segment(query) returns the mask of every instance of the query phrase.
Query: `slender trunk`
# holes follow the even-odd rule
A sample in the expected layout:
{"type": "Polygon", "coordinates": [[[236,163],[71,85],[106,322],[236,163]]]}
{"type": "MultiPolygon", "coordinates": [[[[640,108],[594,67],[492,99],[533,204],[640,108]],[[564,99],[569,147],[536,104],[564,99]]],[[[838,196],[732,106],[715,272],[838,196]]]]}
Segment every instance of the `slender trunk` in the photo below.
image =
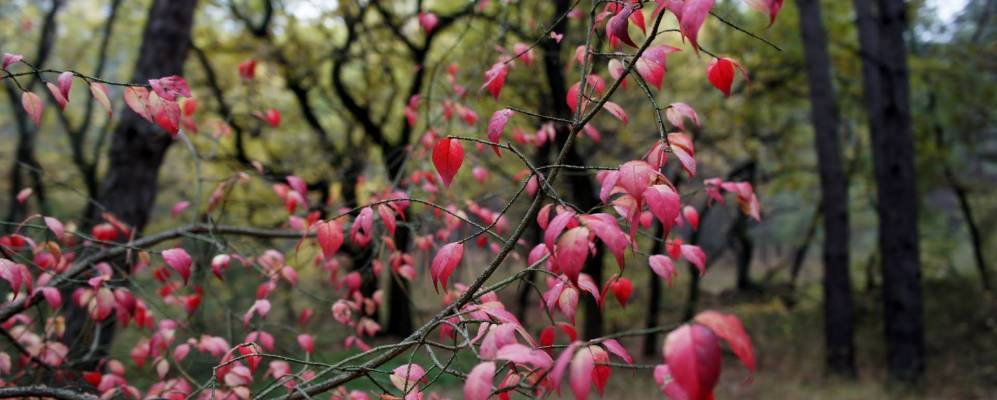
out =
{"type": "MultiPolygon", "coordinates": [[[[661,305],[661,278],[652,273],[648,275],[648,291],[649,295],[648,304],[648,309],[645,322],[645,328],[653,328],[659,325],[659,316],[661,305]]],[[[643,354],[650,356],[657,354],[660,350],[656,334],[649,334],[643,336],[643,354]]],[[[648,254],[661,254],[664,246],[664,227],[660,222],[656,222],[655,238],[662,239],[661,241],[655,240],[648,254]]]]}
{"type": "Polygon", "coordinates": [[[879,14],[874,16],[872,0],[855,0],[860,47],[863,55],[862,67],[864,91],[868,105],[874,169],[877,186],[877,207],[879,218],[879,247],[882,258],[885,331],[889,375],[892,379],[907,382],[919,382],[924,370],[924,350],[923,305],[917,222],[917,195],[914,171],[914,151],[909,99],[909,74],[904,36],[906,28],[906,8],[903,0],[877,0],[879,14]]]}
{"type": "MultiPolygon", "coordinates": [[[[736,256],[737,274],[736,284],[738,291],[745,292],[755,288],[750,277],[750,269],[753,253],[754,244],[748,232],[748,225],[749,217],[743,213],[738,216],[733,230],[734,236],[734,248],[736,256]]],[[[757,162],[752,162],[746,172],[748,176],[748,181],[753,185],[757,184],[755,181],[757,162]]]]}
{"type": "MultiPolygon", "coordinates": [[[[35,135],[38,131],[38,127],[28,122],[25,112],[20,111],[21,94],[12,83],[7,83],[6,88],[12,110],[16,110],[14,114],[16,122],[18,135],[15,156],[11,166],[10,175],[10,200],[7,221],[19,221],[27,216],[27,203],[22,204],[15,199],[26,183],[23,179],[26,169],[27,175],[31,181],[31,187],[41,212],[46,215],[50,215],[45,189],[42,180],[42,168],[35,155],[35,135]]],[[[46,12],[35,54],[31,61],[38,69],[44,66],[53,49],[56,29],[56,16],[64,4],[64,0],[52,0],[51,5],[46,12]]],[[[27,90],[31,90],[40,82],[38,78],[32,78],[28,83],[22,84],[27,90]]]]}
{"type": "MultiPolygon", "coordinates": [[[[156,195],[158,172],[166,152],[173,141],[169,135],[130,110],[125,109],[113,134],[107,173],[100,187],[98,201],[111,213],[133,228],[136,233],[140,233],[149,219],[156,195]]],[[[150,8],[132,82],[144,82],[149,79],[172,75],[182,75],[184,62],[190,45],[196,0],[155,0],[150,8]]],[[[71,356],[86,356],[81,366],[84,370],[92,369],[105,354],[114,334],[114,318],[109,318],[92,333],[89,328],[92,324],[86,315],[86,310],[69,305],[65,338],[76,345],[70,348],[71,356]]],[[[100,215],[87,215],[90,222],[100,220],[100,215]]]]}
{"type": "Polygon", "coordinates": [[[969,194],[966,188],[958,182],[950,168],[946,166],[945,170],[947,179],[951,188],[958,199],[963,218],[967,226],[969,233],[975,261],[981,282],[982,288],[989,293],[992,289],[990,281],[989,270],[983,254],[983,240],[969,201],[969,194]]]}
{"type": "Polygon", "coordinates": [[[794,253],[793,260],[791,266],[790,287],[795,291],[800,273],[808,252],[821,220],[821,210],[822,206],[818,205],[817,209],[812,218],[803,241],[794,253]]]}
{"type": "Polygon", "coordinates": [[[810,97],[821,186],[821,204],[824,227],[823,261],[824,265],[824,328],[826,352],[826,366],[829,372],[852,378],[856,376],[853,326],[852,291],[849,269],[849,240],[848,185],[842,162],[839,139],[839,115],[835,104],[826,35],[821,19],[819,0],[796,0],[800,10],[800,26],[807,65],[810,97]]]}

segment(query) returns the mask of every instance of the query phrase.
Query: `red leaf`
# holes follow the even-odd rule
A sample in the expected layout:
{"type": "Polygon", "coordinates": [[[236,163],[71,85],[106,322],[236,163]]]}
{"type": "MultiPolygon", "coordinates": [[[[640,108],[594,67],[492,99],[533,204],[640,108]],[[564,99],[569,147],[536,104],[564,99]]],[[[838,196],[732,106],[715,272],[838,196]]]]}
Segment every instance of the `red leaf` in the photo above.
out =
{"type": "Polygon", "coordinates": [[[494,376],[496,365],[492,362],[483,362],[474,367],[467,376],[464,386],[464,399],[469,400],[487,400],[492,390],[492,383],[494,376]]]}
{"type": "Polygon", "coordinates": [[[498,99],[500,93],[505,83],[506,77],[508,73],[508,65],[502,62],[500,62],[493,65],[490,69],[485,72],[485,81],[481,88],[486,88],[493,97],[493,98],[498,99]]]}
{"type": "Polygon", "coordinates": [[[616,48],[618,42],[622,42],[632,47],[638,47],[630,37],[628,32],[630,15],[634,12],[633,5],[628,3],[619,12],[609,19],[606,25],[606,32],[611,48],[616,48]]]}
{"type": "Polygon", "coordinates": [[[44,106],[40,98],[32,92],[26,91],[22,93],[21,102],[23,108],[35,125],[40,125],[40,122],[44,106]]]}
{"type": "Polygon", "coordinates": [[[179,105],[175,102],[166,100],[161,98],[155,93],[150,93],[148,100],[150,114],[153,118],[156,124],[175,137],[179,131],[180,113],[179,105]]]}
{"type": "Polygon", "coordinates": [[[651,212],[659,221],[663,225],[664,231],[664,236],[668,235],[674,222],[679,215],[681,207],[681,199],[679,195],[671,186],[663,185],[653,185],[647,188],[643,193],[643,197],[647,204],[651,212]]]}
{"type": "Polygon", "coordinates": [[[752,8],[764,13],[768,14],[770,21],[770,26],[773,24],[783,5],[783,0],[745,0],[746,3],[752,8]]]}
{"type": "Polygon", "coordinates": [[[446,290],[447,283],[450,276],[458,266],[462,258],[464,249],[463,244],[458,242],[454,242],[445,245],[440,249],[434,257],[431,264],[431,273],[435,289],[438,283],[442,283],[439,286],[446,290]]]}
{"type": "Polygon", "coordinates": [[[595,362],[593,357],[593,353],[590,348],[584,348],[575,353],[570,365],[570,373],[569,378],[572,390],[575,396],[576,400],[586,400],[592,381],[592,374],[595,367],[595,362]]]}
{"type": "Polygon", "coordinates": [[[176,96],[191,97],[191,93],[187,84],[183,78],[174,74],[173,76],[164,77],[159,79],[151,79],[148,81],[154,92],[163,99],[170,101],[176,101],[176,96]]]}
{"type": "Polygon", "coordinates": [[[458,139],[443,138],[438,141],[433,150],[432,157],[433,163],[445,186],[449,187],[454,177],[463,163],[464,155],[463,147],[458,139]]]}
{"type": "MultiPolygon", "coordinates": [[[[492,142],[498,143],[510,117],[513,113],[512,109],[504,108],[493,113],[488,123],[487,132],[488,140],[492,142]]],[[[501,156],[498,146],[493,145],[492,147],[496,155],[501,156]]]]}
{"type": "Polygon", "coordinates": [[[729,97],[731,93],[731,88],[735,73],[735,68],[741,72],[743,76],[747,79],[747,72],[738,62],[730,58],[724,57],[713,59],[707,69],[707,76],[712,85],[724,93],[725,97],[729,97]]]}
{"type": "Polygon", "coordinates": [[[338,251],[343,243],[344,239],[342,228],[336,221],[331,220],[316,223],[316,238],[322,250],[323,256],[326,260],[331,259],[338,251]]]}
{"type": "Polygon", "coordinates": [[[180,274],[184,280],[185,286],[188,282],[190,277],[191,271],[192,260],[188,253],[183,248],[174,248],[163,251],[161,255],[168,266],[169,266],[180,274]]]}
{"type": "Polygon", "coordinates": [[[721,354],[717,338],[711,330],[702,325],[694,324],[685,324],[669,334],[665,340],[664,351],[666,362],[674,380],[686,392],[688,400],[701,400],[712,399],[712,391],[717,382],[719,376],[721,360],[721,354]]]}
{"type": "Polygon", "coordinates": [[[432,32],[438,23],[438,17],[431,12],[424,12],[420,11],[418,15],[419,24],[422,29],[428,34],[432,32]]]}
{"type": "Polygon", "coordinates": [[[682,8],[680,23],[680,28],[683,36],[689,39],[694,49],[698,52],[699,47],[698,40],[698,34],[707,16],[715,4],[715,0],[686,0],[682,8]]]}
{"type": "Polygon", "coordinates": [[[753,346],[741,322],[736,316],[729,314],[725,314],[714,311],[706,311],[697,315],[694,319],[695,322],[706,326],[712,330],[717,336],[725,340],[732,350],[746,367],[754,373],[756,368],[753,346]]]}
{"type": "Polygon", "coordinates": [[[240,77],[244,80],[253,80],[255,76],[256,64],[257,63],[255,59],[249,59],[238,65],[238,72],[240,77]]]}

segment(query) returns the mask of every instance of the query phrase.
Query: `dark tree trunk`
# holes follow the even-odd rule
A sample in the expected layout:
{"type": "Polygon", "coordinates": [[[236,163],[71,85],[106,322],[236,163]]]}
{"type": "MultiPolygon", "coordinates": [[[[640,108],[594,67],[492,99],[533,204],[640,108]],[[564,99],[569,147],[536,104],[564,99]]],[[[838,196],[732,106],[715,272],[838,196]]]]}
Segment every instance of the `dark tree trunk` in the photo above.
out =
{"type": "MultiPolygon", "coordinates": [[[[173,141],[170,135],[126,108],[122,112],[120,120],[113,134],[107,173],[100,187],[98,201],[111,213],[140,233],[149,219],[156,195],[158,172],[168,148],[173,141]]],[[[184,62],[190,47],[196,0],[155,0],[150,9],[132,82],[144,82],[149,79],[172,75],[182,75],[184,62]]],[[[105,354],[114,334],[114,318],[110,318],[93,333],[86,328],[92,324],[86,315],[86,310],[72,307],[68,311],[66,338],[70,342],[72,355],[88,354],[87,360],[79,366],[85,370],[96,366],[96,361],[105,354]],[[98,346],[91,346],[95,339],[98,346]]],[[[100,215],[88,215],[89,222],[100,221],[100,215]]]]}
{"type": "MultiPolygon", "coordinates": [[[[543,41],[544,55],[544,71],[550,90],[553,115],[562,118],[571,118],[571,113],[566,101],[567,88],[561,56],[560,45],[553,41],[543,41]]],[[[582,210],[593,210],[599,203],[595,186],[590,176],[582,174],[574,174],[567,177],[573,199],[582,210]]],[[[584,310],[583,337],[593,338],[601,336],[603,331],[603,320],[601,311],[597,303],[590,296],[583,296],[584,310]]],[[[589,275],[597,282],[601,282],[602,276],[604,246],[599,242],[596,248],[598,256],[588,258],[582,271],[589,275]]],[[[577,146],[572,146],[567,154],[566,163],[576,165],[586,164],[578,152],[577,146]]],[[[569,0],[555,0],[555,18],[567,12],[572,4],[569,0]]],[[[569,127],[563,124],[558,124],[556,130],[557,144],[561,147],[570,131],[569,127]]],[[[567,19],[561,17],[553,31],[564,32],[567,24],[567,19]]]]}
{"type": "Polygon", "coordinates": [[[904,36],[906,28],[906,8],[903,0],[878,0],[878,15],[874,14],[872,0],[854,0],[855,4],[860,46],[863,57],[862,67],[864,91],[868,105],[874,169],[877,186],[877,206],[879,218],[879,247],[882,258],[885,331],[889,374],[892,379],[909,382],[919,381],[924,372],[924,349],[923,306],[917,222],[917,195],[914,172],[914,151],[909,100],[909,74],[904,36]]]}
{"type": "MultiPolygon", "coordinates": [[[[655,274],[651,273],[648,276],[648,309],[645,322],[645,328],[656,328],[659,324],[659,317],[661,306],[662,283],[660,277],[655,274]]],[[[660,350],[657,339],[658,335],[654,334],[648,334],[643,337],[642,351],[644,355],[651,356],[657,354],[660,350]]],[[[656,222],[655,237],[662,240],[655,240],[648,254],[661,254],[664,246],[664,227],[660,222],[656,222]]]]}
{"type": "Polygon", "coordinates": [[[945,171],[946,178],[950,186],[958,200],[963,217],[970,235],[970,243],[972,247],[975,261],[983,289],[988,292],[992,290],[989,273],[989,269],[986,263],[983,253],[983,240],[971,206],[969,202],[969,193],[965,186],[958,181],[950,167],[946,166],[945,171]]]}
{"type": "Polygon", "coordinates": [[[800,13],[799,21],[807,66],[812,119],[815,132],[815,141],[821,186],[821,203],[824,226],[823,260],[824,264],[824,327],[827,367],[829,372],[852,378],[856,377],[853,327],[852,290],[849,272],[849,240],[848,185],[843,166],[838,135],[839,117],[833,92],[826,33],[821,20],[820,4],[818,0],[797,0],[800,13]]]}
{"type": "MultiPolygon", "coordinates": [[[[736,282],[737,290],[741,292],[746,292],[755,288],[750,277],[750,268],[753,255],[753,242],[751,237],[748,233],[748,227],[749,217],[743,213],[738,216],[733,230],[734,236],[734,247],[737,267],[736,282]]],[[[756,176],[757,162],[752,162],[745,172],[748,176],[748,180],[752,185],[756,184],[756,176]]]]}
{"type": "MultiPolygon", "coordinates": [[[[21,92],[9,81],[5,86],[16,123],[18,135],[15,155],[9,175],[10,183],[10,200],[7,221],[13,222],[21,220],[27,216],[27,201],[23,204],[16,200],[18,193],[24,188],[26,184],[23,178],[26,172],[31,181],[31,187],[42,214],[46,215],[50,214],[44,185],[42,181],[42,167],[35,156],[35,135],[38,131],[38,127],[29,122],[26,114],[21,107],[21,92]]],[[[54,37],[56,30],[56,16],[64,4],[64,0],[52,0],[51,5],[46,13],[34,57],[31,61],[38,68],[42,68],[49,57],[54,46],[54,37]]],[[[28,90],[32,90],[40,80],[33,77],[27,84],[21,84],[28,90]]]]}

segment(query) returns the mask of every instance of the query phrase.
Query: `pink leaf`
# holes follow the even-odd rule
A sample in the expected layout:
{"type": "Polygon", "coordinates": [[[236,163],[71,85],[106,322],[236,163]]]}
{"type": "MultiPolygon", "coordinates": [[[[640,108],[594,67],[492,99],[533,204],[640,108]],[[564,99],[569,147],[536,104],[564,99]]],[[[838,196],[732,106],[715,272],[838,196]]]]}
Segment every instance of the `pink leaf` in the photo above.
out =
{"type": "Polygon", "coordinates": [[[57,219],[53,217],[44,217],[44,221],[46,225],[53,233],[57,238],[61,239],[64,234],[64,227],[62,223],[57,219]]]}
{"type": "Polygon", "coordinates": [[[581,222],[599,237],[599,238],[614,255],[621,270],[624,266],[624,253],[626,248],[629,243],[627,237],[620,227],[615,218],[608,214],[604,213],[588,215],[580,217],[581,222]]]}
{"type": "Polygon", "coordinates": [[[705,267],[706,259],[705,254],[699,246],[685,244],[681,244],[681,253],[683,257],[698,268],[701,276],[705,274],[706,266],[705,267]]]}
{"type": "Polygon", "coordinates": [[[610,101],[606,101],[603,106],[605,110],[609,112],[618,119],[625,125],[628,123],[628,117],[626,113],[621,106],[615,103],[610,101]]]}
{"type": "Polygon", "coordinates": [[[732,350],[738,357],[746,367],[754,373],[756,368],[753,346],[741,322],[736,316],[729,314],[725,314],[714,311],[706,311],[697,315],[694,319],[695,322],[707,326],[715,334],[726,341],[732,350]]]}
{"type": "Polygon", "coordinates": [[[499,349],[495,357],[497,359],[511,361],[520,364],[526,364],[542,370],[552,367],[553,361],[547,353],[541,350],[531,348],[525,345],[517,343],[512,343],[504,346],[499,349]]]}
{"type": "Polygon", "coordinates": [[[92,82],[90,85],[90,89],[91,93],[94,98],[107,112],[109,117],[112,115],[112,108],[109,97],[107,87],[103,83],[97,82],[92,82]]]}
{"type": "Polygon", "coordinates": [[[682,8],[680,23],[680,28],[683,35],[689,39],[694,49],[698,51],[699,47],[698,40],[698,34],[707,16],[715,4],[715,0],[686,0],[682,8]]]}
{"type": "Polygon", "coordinates": [[[670,232],[672,225],[679,215],[681,207],[681,199],[679,195],[671,186],[663,185],[653,185],[647,188],[643,193],[643,197],[647,204],[651,212],[658,220],[663,225],[665,236],[670,232]]]}
{"type": "Polygon", "coordinates": [[[454,242],[445,245],[440,249],[434,257],[431,264],[431,273],[433,280],[434,288],[437,288],[437,282],[441,283],[441,287],[446,291],[447,282],[450,276],[458,266],[462,258],[464,249],[463,244],[458,242],[454,242]]]}
{"type": "Polygon", "coordinates": [[[492,390],[492,382],[494,378],[495,370],[495,363],[491,362],[483,362],[474,367],[467,376],[464,387],[464,399],[469,400],[487,400],[492,390]]]}
{"type": "Polygon", "coordinates": [[[24,110],[35,125],[39,125],[44,108],[44,106],[40,98],[32,92],[26,91],[22,93],[21,99],[21,103],[24,110]]]}
{"type": "Polygon", "coordinates": [[[633,5],[628,3],[619,12],[609,19],[606,25],[606,32],[611,48],[616,48],[618,42],[622,42],[632,47],[638,47],[630,37],[628,32],[630,15],[634,12],[633,5]]]}
{"type": "Polygon", "coordinates": [[[711,330],[702,325],[694,324],[685,324],[669,334],[665,340],[664,353],[667,365],[676,383],[684,390],[689,400],[701,400],[712,399],[712,391],[717,382],[720,370],[721,354],[717,338],[711,330]]]}
{"type": "Polygon", "coordinates": [[[770,21],[770,26],[773,24],[783,5],[784,0],[745,0],[746,3],[752,8],[761,12],[768,14],[770,21]]]}
{"type": "Polygon", "coordinates": [[[73,82],[74,75],[71,71],[61,72],[57,79],[58,87],[60,92],[64,98],[68,101],[73,82]]]}
{"type": "Polygon", "coordinates": [[[187,84],[183,78],[174,74],[173,76],[164,77],[159,79],[151,79],[148,81],[153,91],[160,97],[165,100],[172,101],[176,101],[176,96],[191,97],[191,93],[187,84]]]}
{"type": "MultiPolygon", "coordinates": [[[[499,142],[502,134],[508,122],[509,117],[513,114],[512,109],[504,108],[493,113],[489,121],[487,129],[487,136],[489,141],[497,143],[499,142]]],[[[492,147],[496,155],[501,156],[498,146],[493,145],[492,147]]]]}
{"type": "Polygon", "coordinates": [[[668,256],[662,255],[651,255],[648,261],[650,267],[655,274],[665,279],[669,287],[671,286],[673,278],[677,275],[677,272],[672,261],[668,256]]]}
{"type": "Polygon", "coordinates": [[[420,11],[418,15],[419,24],[424,31],[428,34],[432,32],[438,23],[438,17],[431,12],[424,12],[420,11]]]}
{"type": "Polygon", "coordinates": [[[554,248],[554,260],[561,272],[567,275],[571,281],[577,282],[579,274],[583,267],[587,259],[589,250],[589,229],[582,227],[577,227],[569,230],[559,239],[557,244],[554,248]]]}
{"type": "Polygon", "coordinates": [[[64,111],[67,104],[68,100],[62,93],[57,86],[50,82],[46,82],[46,85],[52,96],[60,108],[60,109],[64,111]]]}
{"type": "Polygon", "coordinates": [[[129,108],[149,122],[154,122],[149,105],[149,91],[143,87],[127,87],[124,91],[124,99],[129,108]]]}
{"type": "Polygon", "coordinates": [[[588,348],[584,348],[575,353],[570,365],[570,372],[569,379],[573,393],[574,393],[576,400],[586,400],[592,381],[592,374],[595,367],[592,351],[588,348]]]}
{"type": "Polygon", "coordinates": [[[191,272],[192,260],[188,253],[183,248],[174,248],[172,249],[164,250],[161,255],[168,266],[169,266],[180,274],[184,280],[185,284],[188,283],[191,272]]]}
{"type": "Polygon", "coordinates": [[[633,363],[633,358],[626,350],[617,340],[613,339],[609,339],[602,342],[603,346],[612,353],[623,359],[626,363],[631,364],[633,363]]]}
{"type": "Polygon", "coordinates": [[[7,69],[11,65],[15,63],[19,62],[23,59],[23,55],[17,54],[8,53],[4,53],[2,60],[2,69],[7,69]]]}
{"type": "Polygon", "coordinates": [[[432,154],[432,159],[435,167],[445,186],[449,187],[454,177],[463,163],[464,155],[463,147],[458,139],[442,138],[435,144],[432,154]]]}
{"type": "Polygon", "coordinates": [[[176,203],[171,209],[171,215],[174,219],[179,215],[191,205],[189,201],[184,200],[176,203]]]}
{"type": "Polygon", "coordinates": [[[697,168],[696,169],[695,152],[692,140],[686,135],[680,132],[673,132],[668,135],[668,139],[671,146],[671,150],[675,154],[683,168],[690,177],[695,176],[697,168]]]}
{"type": "Polygon", "coordinates": [[[344,241],[343,231],[340,225],[334,220],[328,221],[321,221],[316,224],[316,238],[323,253],[323,257],[327,260],[331,259],[339,250],[344,241]]]}
{"type": "Polygon", "coordinates": [[[670,123],[677,128],[684,131],[686,126],[684,124],[686,117],[697,125],[695,126],[701,126],[701,124],[697,113],[692,107],[684,103],[672,103],[666,112],[666,117],[669,122],[670,123]]]}

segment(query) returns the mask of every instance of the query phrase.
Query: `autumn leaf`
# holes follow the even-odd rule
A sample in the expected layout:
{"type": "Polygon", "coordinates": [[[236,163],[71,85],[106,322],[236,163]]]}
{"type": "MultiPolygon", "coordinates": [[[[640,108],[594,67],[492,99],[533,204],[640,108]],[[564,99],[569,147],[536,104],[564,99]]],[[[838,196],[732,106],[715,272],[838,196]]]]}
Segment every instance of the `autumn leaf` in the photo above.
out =
{"type": "Polygon", "coordinates": [[[464,156],[463,146],[458,139],[442,138],[435,144],[432,154],[432,160],[437,171],[445,186],[449,187],[454,177],[460,168],[463,162],[464,156]]]}

